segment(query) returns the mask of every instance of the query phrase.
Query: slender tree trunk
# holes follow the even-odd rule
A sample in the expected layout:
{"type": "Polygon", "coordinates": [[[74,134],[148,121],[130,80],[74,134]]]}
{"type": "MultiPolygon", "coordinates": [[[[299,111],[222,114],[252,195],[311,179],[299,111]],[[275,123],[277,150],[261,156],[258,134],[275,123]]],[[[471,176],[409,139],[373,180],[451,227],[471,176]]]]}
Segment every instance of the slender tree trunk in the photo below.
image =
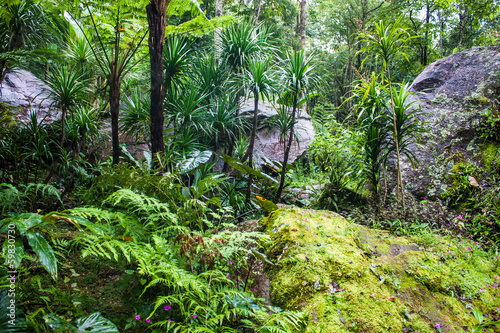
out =
{"type": "MultiPolygon", "coordinates": [[[[220,43],[221,39],[221,29],[217,27],[214,31],[214,40],[216,56],[216,59],[220,59],[222,51],[221,52],[221,47],[220,43]]],[[[223,14],[223,1],[221,0],[215,0],[215,16],[220,18],[223,14]]]]}
{"type": "MultiPolygon", "coordinates": [[[[248,148],[248,164],[252,169],[253,167],[253,157],[254,145],[256,136],[258,117],[258,107],[259,97],[258,93],[254,95],[254,111],[253,124],[252,131],[248,148]]],[[[253,175],[249,174],[247,191],[246,196],[246,201],[249,202],[251,194],[251,191],[253,179],[253,175]]]]}
{"type": "Polygon", "coordinates": [[[151,123],[150,127],[151,135],[151,147],[153,158],[153,168],[158,167],[158,161],[156,154],[164,151],[163,125],[164,125],[163,103],[165,95],[164,86],[163,54],[165,39],[165,32],[167,16],[167,8],[170,0],[151,0],[149,4],[146,6],[149,31],[148,46],[149,44],[151,87],[150,95],[151,105],[150,113],[151,123]]]}
{"type": "Polygon", "coordinates": [[[113,164],[115,165],[119,163],[120,154],[119,139],[119,116],[120,100],[121,82],[121,78],[113,77],[110,82],[110,90],[109,94],[110,108],[111,119],[112,141],[112,156],[113,164]]]}
{"type": "Polygon", "coordinates": [[[254,10],[253,14],[252,25],[254,25],[254,26],[258,23],[258,19],[260,14],[261,8],[261,0],[254,0],[254,10]]]}
{"type": "MultiPolygon", "coordinates": [[[[306,8],[307,4],[306,0],[301,0],[300,5],[300,45],[301,49],[305,49],[306,43],[306,8]]],[[[304,113],[307,113],[307,103],[303,103],[301,107],[301,111],[304,113]]],[[[301,98],[304,97],[304,93],[301,93],[301,98]]]]}
{"type": "Polygon", "coordinates": [[[397,158],[397,163],[396,167],[397,171],[397,190],[396,194],[399,199],[399,194],[401,195],[401,199],[403,211],[405,211],[405,206],[404,191],[402,177],[401,173],[400,156],[399,144],[397,127],[397,123],[395,111],[395,106],[391,80],[390,71],[387,67],[387,72],[391,101],[392,105],[390,106],[392,107],[394,138],[396,152],[397,158]]]}
{"type": "Polygon", "coordinates": [[[276,202],[278,202],[281,196],[282,190],[283,190],[286,172],[286,168],[289,156],[289,154],[293,140],[294,127],[295,119],[295,115],[297,107],[298,98],[299,92],[295,92],[297,93],[294,93],[294,97],[292,113],[292,120],[291,118],[292,125],[290,129],[290,132],[287,145],[285,150],[284,153],[284,158],[282,166],[282,170],[281,174],[279,187],[274,200],[276,202]]]}
{"type": "Polygon", "coordinates": [[[307,4],[306,0],[301,0],[300,5],[300,43],[301,49],[304,49],[306,44],[306,10],[307,4]]]}

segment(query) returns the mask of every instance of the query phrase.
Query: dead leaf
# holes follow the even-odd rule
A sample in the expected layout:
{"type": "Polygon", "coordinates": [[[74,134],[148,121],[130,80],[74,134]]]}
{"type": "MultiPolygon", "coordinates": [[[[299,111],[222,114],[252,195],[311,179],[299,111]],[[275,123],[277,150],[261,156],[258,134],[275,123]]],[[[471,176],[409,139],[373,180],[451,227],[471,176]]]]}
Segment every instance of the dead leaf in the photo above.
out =
{"type": "Polygon", "coordinates": [[[375,294],[371,294],[370,296],[371,298],[375,298],[375,294]]]}
{"type": "Polygon", "coordinates": [[[477,181],[473,176],[469,176],[469,181],[472,186],[476,187],[480,187],[479,183],[477,181]]]}
{"type": "Polygon", "coordinates": [[[389,297],[383,296],[382,298],[386,299],[392,302],[395,302],[395,296],[391,296],[389,297]]]}

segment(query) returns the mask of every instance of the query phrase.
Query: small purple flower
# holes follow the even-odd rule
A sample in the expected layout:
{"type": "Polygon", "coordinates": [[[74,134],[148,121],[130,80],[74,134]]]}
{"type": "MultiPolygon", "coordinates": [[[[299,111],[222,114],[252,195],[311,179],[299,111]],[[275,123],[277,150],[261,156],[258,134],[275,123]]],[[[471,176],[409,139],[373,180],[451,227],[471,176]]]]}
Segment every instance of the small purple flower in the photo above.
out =
{"type": "Polygon", "coordinates": [[[136,315],[135,318],[136,320],[140,320],[140,315],[136,315]]]}
{"type": "Polygon", "coordinates": [[[256,292],[256,290],[257,289],[253,288],[253,291],[256,292]]]}
{"type": "Polygon", "coordinates": [[[458,237],[461,237],[461,234],[458,234],[458,237]]]}
{"type": "Polygon", "coordinates": [[[227,275],[228,280],[229,279],[231,278],[229,272],[227,275]]]}
{"type": "Polygon", "coordinates": [[[309,226],[306,226],[306,229],[309,230],[309,226]]]}
{"type": "Polygon", "coordinates": [[[458,217],[458,219],[462,219],[464,217],[460,214],[458,217]]]}
{"type": "Polygon", "coordinates": [[[230,265],[234,265],[233,264],[230,258],[229,261],[230,265]]]}
{"type": "Polygon", "coordinates": [[[306,221],[309,219],[305,218],[305,222],[306,221]]]}
{"type": "Polygon", "coordinates": [[[423,200],[427,200],[427,198],[425,197],[423,197],[423,200]]]}
{"type": "Polygon", "coordinates": [[[197,317],[197,315],[193,315],[193,318],[196,319],[197,317]]]}
{"type": "Polygon", "coordinates": [[[495,274],[495,279],[499,279],[500,277],[496,275],[495,274]]]}
{"type": "Polygon", "coordinates": [[[488,283],[485,283],[485,286],[488,287],[488,283]]]}
{"type": "Polygon", "coordinates": [[[435,328],[439,329],[441,327],[440,324],[436,324],[435,327],[435,328]]]}
{"type": "Polygon", "coordinates": [[[145,322],[150,323],[150,319],[149,318],[145,320],[147,321],[145,322]]]}
{"type": "Polygon", "coordinates": [[[466,249],[469,251],[471,251],[471,248],[469,247],[466,249]]]}
{"type": "Polygon", "coordinates": [[[165,311],[169,311],[171,308],[171,306],[169,305],[165,306],[164,309],[165,311]]]}

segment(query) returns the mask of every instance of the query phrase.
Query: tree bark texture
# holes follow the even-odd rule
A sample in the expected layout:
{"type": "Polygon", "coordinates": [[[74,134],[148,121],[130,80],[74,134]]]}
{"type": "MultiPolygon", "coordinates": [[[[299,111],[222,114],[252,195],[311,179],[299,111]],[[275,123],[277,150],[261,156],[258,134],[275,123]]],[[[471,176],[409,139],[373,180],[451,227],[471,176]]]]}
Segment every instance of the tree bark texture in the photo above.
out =
{"type": "Polygon", "coordinates": [[[166,11],[170,0],[153,0],[146,6],[149,31],[149,36],[148,41],[150,60],[151,87],[150,96],[151,106],[150,113],[151,123],[150,127],[151,133],[151,149],[153,157],[153,165],[158,167],[158,161],[155,157],[156,154],[164,151],[164,144],[163,131],[164,123],[163,104],[165,96],[164,85],[163,54],[165,39],[165,32],[167,16],[166,11]]]}
{"type": "Polygon", "coordinates": [[[307,6],[306,0],[301,0],[300,5],[300,29],[299,27],[300,33],[300,41],[301,49],[305,49],[306,39],[306,4],[307,6]]]}
{"type": "MultiPolygon", "coordinates": [[[[253,167],[253,156],[254,146],[256,135],[258,119],[258,109],[259,95],[255,93],[254,104],[254,112],[252,132],[248,148],[248,167],[249,165],[252,169],[253,167]]],[[[247,190],[246,197],[246,201],[249,202],[251,194],[251,190],[253,181],[253,175],[249,174],[247,190]]]]}
{"type": "MultiPolygon", "coordinates": [[[[110,90],[109,95],[111,120],[112,140],[112,163],[116,165],[119,163],[120,154],[119,139],[119,118],[120,100],[121,82],[121,78],[115,76],[111,78],[110,83],[110,90]]],[[[110,75],[114,76],[115,72],[110,75]]]]}
{"type": "Polygon", "coordinates": [[[254,10],[253,14],[252,25],[254,25],[254,26],[258,23],[258,19],[260,15],[261,7],[261,0],[255,0],[254,3],[254,10]]]}

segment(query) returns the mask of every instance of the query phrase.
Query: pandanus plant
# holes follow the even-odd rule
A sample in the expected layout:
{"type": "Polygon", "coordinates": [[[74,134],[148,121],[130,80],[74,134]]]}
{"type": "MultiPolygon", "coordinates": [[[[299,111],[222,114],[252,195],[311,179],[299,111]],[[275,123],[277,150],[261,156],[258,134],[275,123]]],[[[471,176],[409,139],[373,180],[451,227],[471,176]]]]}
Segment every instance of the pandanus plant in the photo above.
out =
{"type": "Polygon", "coordinates": [[[287,163],[294,136],[295,121],[297,117],[297,108],[301,94],[308,96],[312,88],[318,85],[319,81],[319,77],[313,72],[314,68],[312,64],[313,57],[310,55],[306,58],[304,50],[288,52],[285,60],[282,60],[280,68],[281,76],[281,82],[284,82],[285,93],[290,95],[292,102],[292,113],[290,133],[288,136],[288,140],[285,148],[284,155],[283,166],[281,172],[279,187],[275,197],[275,202],[279,201],[284,185],[287,163]]]}

